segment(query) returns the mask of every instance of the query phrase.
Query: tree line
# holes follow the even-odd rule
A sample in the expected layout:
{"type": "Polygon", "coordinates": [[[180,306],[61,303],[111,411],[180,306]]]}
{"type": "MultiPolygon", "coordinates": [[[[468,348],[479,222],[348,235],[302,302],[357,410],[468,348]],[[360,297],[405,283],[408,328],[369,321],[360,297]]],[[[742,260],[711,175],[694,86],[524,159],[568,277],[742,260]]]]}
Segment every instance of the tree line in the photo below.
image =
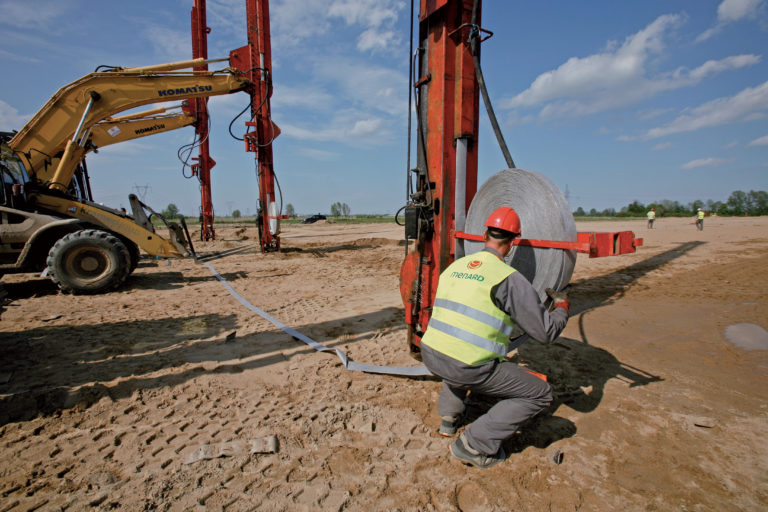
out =
{"type": "Polygon", "coordinates": [[[733,192],[725,202],[709,200],[705,201],[697,200],[684,205],[677,201],[665,200],[644,204],[636,200],[617,211],[612,208],[599,211],[593,208],[587,213],[582,207],[578,207],[572,214],[577,217],[643,217],[651,208],[655,210],[657,217],[682,217],[693,216],[699,208],[709,213],[724,216],[742,216],[746,215],[753,216],[768,215],[768,192],[751,190],[748,193],[738,190],[733,192]]]}
{"type": "MultiPolygon", "coordinates": [[[[347,203],[336,202],[331,205],[330,210],[333,217],[345,217],[349,216],[351,211],[347,203]]],[[[170,203],[167,208],[162,211],[161,214],[165,219],[170,220],[181,218],[184,216],[176,205],[172,203],[170,203]]],[[[285,208],[284,214],[292,218],[297,215],[294,206],[290,203],[288,203],[285,208]]],[[[235,219],[241,218],[242,214],[239,209],[234,209],[231,214],[231,217],[235,219]]]]}

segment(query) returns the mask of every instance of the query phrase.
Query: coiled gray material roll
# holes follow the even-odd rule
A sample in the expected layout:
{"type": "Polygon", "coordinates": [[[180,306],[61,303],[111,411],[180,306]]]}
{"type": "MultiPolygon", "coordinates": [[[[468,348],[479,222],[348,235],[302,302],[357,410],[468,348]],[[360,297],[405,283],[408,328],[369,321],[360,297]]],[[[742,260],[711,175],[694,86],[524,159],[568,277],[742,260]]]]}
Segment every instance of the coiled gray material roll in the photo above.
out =
{"type": "MultiPolygon", "coordinates": [[[[515,168],[503,170],[492,176],[481,186],[473,199],[467,214],[465,232],[470,234],[481,235],[485,232],[485,222],[490,214],[498,207],[507,206],[514,208],[521,221],[522,238],[531,239],[575,242],[577,238],[576,226],[565,197],[551,180],[540,173],[515,168]]],[[[572,275],[576,260],[576,251],[558,249],[514,246],[505,261],[524,275],[538,292],[542,301],[546,300],[545,288],[562,289],[567,285],[572,275]]],[[[464,240],[465,254],[477,252],[484,247],[483,243],[464,240]]]]}

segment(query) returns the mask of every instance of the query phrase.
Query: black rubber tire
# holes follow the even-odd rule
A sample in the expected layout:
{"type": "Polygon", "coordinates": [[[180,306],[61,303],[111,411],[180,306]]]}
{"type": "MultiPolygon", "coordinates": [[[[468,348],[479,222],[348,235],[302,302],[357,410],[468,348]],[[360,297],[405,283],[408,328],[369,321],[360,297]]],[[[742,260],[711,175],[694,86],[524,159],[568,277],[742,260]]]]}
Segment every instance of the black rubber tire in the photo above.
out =
{"type": "Polygon", "coordinates": [[[129,271],[127,275],[132,273],[137,268],[140,258],[140,249],[136,244],[131,241],[127,240],[122,240],[126,246],[129,252],[130,258],[130,266],[129,271]]]}
{"type": "Polygon", "coordinates": [[[93,294],[109,291],[120,285],[130,273],[131,265],[131,256],[129,250],[119,238],[107,232],[93,229],[87,229],[68,234],[56,242],[49,252],[47,260],[48,276],[58,285],[62,292],[78,294],[93,294]]]}

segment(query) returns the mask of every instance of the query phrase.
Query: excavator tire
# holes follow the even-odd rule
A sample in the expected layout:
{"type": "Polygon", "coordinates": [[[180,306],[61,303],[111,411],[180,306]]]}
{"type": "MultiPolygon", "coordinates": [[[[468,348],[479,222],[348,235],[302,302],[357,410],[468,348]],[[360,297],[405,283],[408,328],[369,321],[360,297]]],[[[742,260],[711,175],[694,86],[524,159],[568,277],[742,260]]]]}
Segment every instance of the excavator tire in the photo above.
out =
{"type": "Polygon", "coordinates": [[[130,256],[130,266],[128,274],[131,274],[138,266],[140,259],[140,249],[136,244],[131,241],[127,240],[122,240],[126,246],[129,252],[130,256]]]}
{"type": "Polygon", "coordinates": [[[48,274],[64,293],[83,294],[93,294],[109,291],[119,286],[128,276],[132,265],[130,252],[124,243],[117,237],[107,232],[93,229],[87,229],[68,234],[56,242],[49,252],[47,263],[48,274]]]}

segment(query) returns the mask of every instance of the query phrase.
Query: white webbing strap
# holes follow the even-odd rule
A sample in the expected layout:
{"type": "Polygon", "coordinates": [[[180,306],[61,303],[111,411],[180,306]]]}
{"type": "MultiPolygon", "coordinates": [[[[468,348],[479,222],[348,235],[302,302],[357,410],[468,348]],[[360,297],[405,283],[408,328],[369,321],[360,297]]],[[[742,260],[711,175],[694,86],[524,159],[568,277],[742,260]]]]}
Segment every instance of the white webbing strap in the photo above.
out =
{"type": "Polygon", "coordinates": [[[303,334],[287,326],[264,311],[256,307],[236,292],[228,282],[217,272],[213,266],[206,262],[202,262],[212,273],[227,289],[237,300],[249,309],[294,338],[305,343],[318,351],[329,352],[335,352],[341,361],[345,369],[373,373],[408,376],[423,376],[432,375],[426,367],[422,366],[407,367],[387,366],[383,366],[360,363],[349,360],[346,354],[338,349],[332,349],[324,346],[303,334]]]}

